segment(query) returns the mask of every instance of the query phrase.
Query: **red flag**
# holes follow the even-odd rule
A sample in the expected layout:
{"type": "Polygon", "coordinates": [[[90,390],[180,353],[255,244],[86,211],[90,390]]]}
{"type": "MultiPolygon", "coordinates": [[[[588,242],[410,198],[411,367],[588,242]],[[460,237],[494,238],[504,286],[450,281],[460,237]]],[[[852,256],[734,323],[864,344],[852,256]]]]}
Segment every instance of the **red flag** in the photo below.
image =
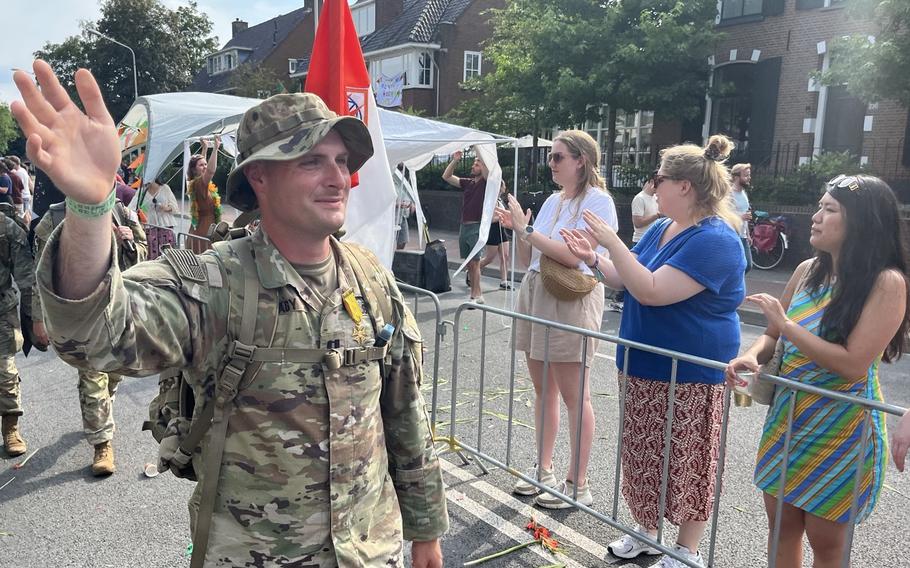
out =
{"type": "Polygon", "coordinates": [[[366,123],[370,131],[375,153],[352,178],[352,187],[358,187],[357,191],[351,191],[346,220],[347,238],[371,248],[386,266],[391,266],[395,237],[395,192],[369,76],[347,0],[325,0],[321,13],[304,90],[319,95],[331,110],[341,115],[355,116],[366,123]]]}
{"type": "MultiPolygon", "coordinates": [[[[357,34],[348,4],[345,0],[325,0],[314,43],[304,91],[315,93],[321,97],[330,109],[339,114],[356,116],[368,124],[367,105],[372,103],[367,97],[370,86],[370,80],[357,34]]],[[[359,185],[359,177],[355,173],[352,177],[352,187],[359,185]]]]}

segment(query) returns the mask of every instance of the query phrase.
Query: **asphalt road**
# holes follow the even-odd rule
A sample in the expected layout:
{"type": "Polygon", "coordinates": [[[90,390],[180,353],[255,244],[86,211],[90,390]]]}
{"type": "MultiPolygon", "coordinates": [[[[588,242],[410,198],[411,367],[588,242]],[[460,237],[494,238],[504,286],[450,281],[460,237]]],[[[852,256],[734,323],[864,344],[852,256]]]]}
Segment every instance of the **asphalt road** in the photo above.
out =
{"type": "MultiPolygon", "coordinates": [[[[81,433],[75,372],[50,352],[17,359],[23,379],[24,433],[34,455],[22,469],[12,469],[20,459],[0,458],[0,491],[0,567],[160,567],[187,566],[188,522],[186,503],[194,484],[165,474],[146,479],[142,466],[156,459],[157,446],[149,434],[139,431],[157,387],[155,378],[128,379],[120,386],[114,411],[119,428],[114,440],[118,472],[106,479],[92,478],[89,467],[92,451],[81,433]]],[[[517,356],[511,441],[508,437],[510,330],[499,316],[487,316],[483,387],[479,384],[483,327],[481,312],[473,311],[463,315],[459,328],[458,383],[455,400],[456,437],[472,447],[479,443],[483,451],[524,471],[533,464],[535,455],[531,408],[533,392],[522,358],[517,356]]],[[[464,467],[456,454],[444,453],[451,528],[443,541],[446,566],[460,566],[467,561],[529,539],[524,527],[532,512],[529,498],[516,499],[510,494],[511,476],[500,470],[482,476],[475,465],[464,467]]],[[[764,566],[765,517],[758,491],[751,484],[751,472],[765,408],[755,406],[731,410],[727,464],[720,509],[716,551],[716,566],[764,566]]],[[[899,474],[890,465],[881,501],[872,518],[857,529],[854,566],[910,566],[903,537],[910,526],[910,474],[899,474]]],[[[613,513],[618,398],[612,345],[601,344],[592,382],[597,425],[595,447],[589,473],[595,496],[595,510],[613,513]]],[[[604,549],[620,532],[578,511],[548,511],[535,513],[565,546],[567,554],[558,560],[570,566],[645,566],[656,562],[655,556],[636,564],[611,557],[604,549]]],[[[447,433],[452,416],[453,329],[449,327],[439,351],[439,433],[447,433]]],[[[910,363],[904,361],[881,369],[883,388],[889,403],[910,406],[910,363]]],[[[542,566],[555,562],[532,547],[483,566],[542,566]]],[[[443,317],[450,320],[466,293],[462,283],[443,297],[443,317]]],[[[436,322],[425,301],[417,314],[426,338],[431,338],[436,322]]],[[[565,415],[556,461],[558,473],[564,473],[568,456],[565,415]]],[[[505,292],[485,291],[488,303],[502,307],[508,302],[505,292]]],[[[603,331],[615,334],[620,314],[606,313],[603,331]]],[[[762,329],[743,325],[743,344],[748,344],[762,329]]],[[[631,522],[620,497],[617,507],[620,522],[631,522]]],[[[433,342],[428,342],[427,368],[432,368],[433,342]]],[[[425,381],[426,400],[431,400],[432,383],[425,381]]]]}

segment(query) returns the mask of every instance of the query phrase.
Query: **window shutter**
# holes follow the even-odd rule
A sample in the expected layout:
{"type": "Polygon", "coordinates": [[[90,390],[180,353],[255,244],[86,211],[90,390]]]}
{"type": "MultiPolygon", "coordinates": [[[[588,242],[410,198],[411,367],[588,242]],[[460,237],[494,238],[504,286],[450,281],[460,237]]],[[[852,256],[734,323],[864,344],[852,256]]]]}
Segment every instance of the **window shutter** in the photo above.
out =
{"type": "Polygon", "coordinates": [[[808,10],[813,9],[820,8],[824,6],[824,0],[797,0],[796,5],[796,10],[808,10]]]}
{"type": "Polygon", "coordinates": [[[769,164],[772,152],[779,86],[779,82],[782,58],[778,57],[762,61],[755,66],[754,83],[755,87],[752,97],[752,103],[749,140],[749,159],[755,165],[763,166],[769,164]]]}
{"type": "Polygon", "coordinates": [[[772,16],[781,15],[784,10],[784,0],[763,0],[762,13],[765,16],[772,16]]]}

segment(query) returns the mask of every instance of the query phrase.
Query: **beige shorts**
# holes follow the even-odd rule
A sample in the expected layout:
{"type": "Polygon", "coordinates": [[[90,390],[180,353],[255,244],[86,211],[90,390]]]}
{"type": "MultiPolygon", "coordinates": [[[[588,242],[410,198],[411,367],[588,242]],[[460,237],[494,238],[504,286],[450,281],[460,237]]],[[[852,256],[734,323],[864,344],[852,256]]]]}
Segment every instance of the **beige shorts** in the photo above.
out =
{"type": "MultiPolygon", "coordinates": [[[[604,307],[604,288],[600,282],[591,292],[579,300],[571,301],[559,301],[546,290],[537,271],[529,271],[522,280],[516,311],[521,313],[552,321],[593,331],[600,331],[604,307]]],[[[545,326],[522,320],[516,320],[516,349],[528,353],[531,359],[544,361],[547,341],[549,345],[547,356],[550,362],[580,363],[582,359],[582,336],[551,327],[548,335],[545,326]]],[[[588,338],[585,366],[591,367],[597,347],[597,340],[588,338]]]]}

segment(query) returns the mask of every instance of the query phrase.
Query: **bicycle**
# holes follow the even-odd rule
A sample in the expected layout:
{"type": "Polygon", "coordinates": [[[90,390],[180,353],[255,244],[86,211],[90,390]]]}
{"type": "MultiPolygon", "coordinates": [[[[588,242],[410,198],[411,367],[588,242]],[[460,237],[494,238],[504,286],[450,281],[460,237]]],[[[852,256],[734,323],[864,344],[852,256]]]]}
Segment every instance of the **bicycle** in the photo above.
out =
{"type": "Polygon", "coordinates": [[[779,265],[783,259],[786,251],[789,247],[788,237],[789,229],[789,220],[784,216],[772,216],[766,211],[754,211],[752,220],[750,222],[750,244],[752,255],[753,266],[758,269],[769,270],[779,265]]]}

